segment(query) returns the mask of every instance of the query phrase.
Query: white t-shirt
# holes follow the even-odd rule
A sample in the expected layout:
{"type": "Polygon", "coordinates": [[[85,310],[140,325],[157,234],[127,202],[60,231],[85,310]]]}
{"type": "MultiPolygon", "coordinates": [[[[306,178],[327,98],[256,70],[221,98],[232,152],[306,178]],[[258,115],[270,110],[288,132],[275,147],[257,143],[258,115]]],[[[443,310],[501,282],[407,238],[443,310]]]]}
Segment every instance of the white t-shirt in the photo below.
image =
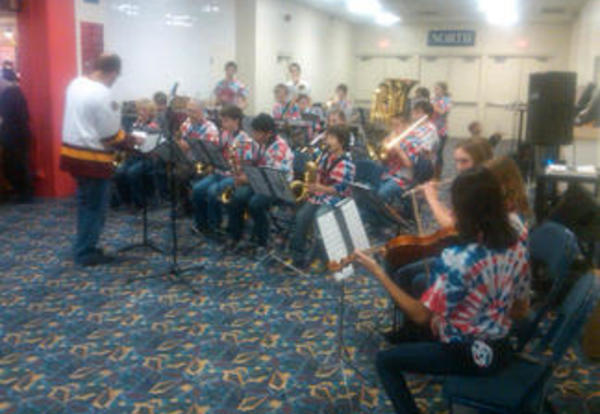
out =
{"type": "Polygon", "coordinates": [[[301,94],[305,95],[310,96],[311,89],[309,84],[306,80],[301,80],[296,84],[291,80],[286,83],[289,93],[291,97],[296,97],[301,94]]]}
{"type": "Polygon", "coordinates": [[[71,81],[67,89],[63,128],[63,143],[83,148],[105,150],[104,146],[100,140],[115,135],[120,127],[120,114],[118,106],[111,98],[110,88],[103,84],[85,77],[79,77],[71,81]]]}

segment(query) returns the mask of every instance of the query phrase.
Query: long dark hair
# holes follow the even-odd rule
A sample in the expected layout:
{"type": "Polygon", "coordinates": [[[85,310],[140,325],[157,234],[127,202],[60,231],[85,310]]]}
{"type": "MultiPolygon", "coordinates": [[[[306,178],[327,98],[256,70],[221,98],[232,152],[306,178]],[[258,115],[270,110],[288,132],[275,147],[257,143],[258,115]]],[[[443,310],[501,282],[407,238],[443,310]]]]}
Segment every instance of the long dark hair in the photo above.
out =
{"type": "Polygon", "coordinates": [[[502,189],[494,175],[488,170],[482,167],[476,167],[462,173],[454,180],[451,190],[451,195],[454,212],[456,219],[456,226],[461,238],[468,242],[474,242],[482,244],[489,248],[496,249],[506,248],[514,244],[517,240],[517,233],[511,225],[502,195],[502,189]]]}

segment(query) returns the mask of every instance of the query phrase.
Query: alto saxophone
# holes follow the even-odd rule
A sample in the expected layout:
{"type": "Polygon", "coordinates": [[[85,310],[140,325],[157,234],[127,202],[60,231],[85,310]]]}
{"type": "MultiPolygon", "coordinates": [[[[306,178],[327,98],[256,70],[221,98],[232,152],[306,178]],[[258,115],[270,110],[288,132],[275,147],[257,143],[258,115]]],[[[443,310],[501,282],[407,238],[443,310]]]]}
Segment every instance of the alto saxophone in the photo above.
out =
{"type": "Polygon", "coordinates": [[[324,149],[316,161],[308,161],[305,166],[305,171],[303,175],[303,180],[295,180],[290,183],[290,188],[295,197],[296,203],[300,203],[304,201],[308,198],[308,186],[317,182],[318,172],[318,166],[320,161],[325,153],[324,149]]]}
{"type": "MultiPolygon", "coordinates": [[[[236,151],[238,147],[237,143],[228,148],[229,157],[229,161],[231,166],[233,176],[235,177],[239,174],[240,170],[240,166],[236,155],[236,151]]],[[[234,183],[233,185],[226,187],[221,194],[220,199],[221,203],[225,204],[229,204],[231,202],[235,188],[234,183]]]]}

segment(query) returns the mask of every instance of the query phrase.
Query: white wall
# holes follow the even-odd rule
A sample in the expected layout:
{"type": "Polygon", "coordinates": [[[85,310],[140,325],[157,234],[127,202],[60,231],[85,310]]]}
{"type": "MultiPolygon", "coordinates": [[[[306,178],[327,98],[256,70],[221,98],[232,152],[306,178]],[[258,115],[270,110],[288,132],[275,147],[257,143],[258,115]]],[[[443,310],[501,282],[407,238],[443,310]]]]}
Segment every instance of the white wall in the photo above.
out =
{"type": "Polygon", "coordinates": [[[88,4],[77,0],[77,13],[78,49],[80,48],[79,31],[79,21],[86,21],[104,23],[104,51],[118,53],[123,61],[122,75],[114,86],[114,92],[117,99],[124,100],[151,97],[156,90],[168,91],[176,80],[180,83],[179,93],[200,98],[208,97],[218,79],[223,76],[223,67],[226,61],[235,58],[235,33],[234,4],[233,0],[222,0],[218,2],[220,11],[207,13],[205,8],[210,2],[206,0],[171,0],[167,2],[160,0],[130,1],[126,4],[137,6],[137,14],[128,14],[118,7],[126,3],[118,0],[102,0],[99,5],[88,4]],[[191,16],[190,27],[167,25],[166,14],[191,16]]]}
{"type": "Polygon", "coordinates": [[[600,0],[590,0],[582,9],[577,20],[574,25],[571,41],[571,57],[570,68],[578,73],[578,84],[583,85],[592,81],[600,82],[600,79],[596,78],[599,74],[594,71],[600,72],[600,67],[596,70],[595,65],[600,64],[595,62],[600,61],[600,0]]]}
{"type": "Polygon", "coordinates": [[[278,83],[287,81],[287,65],[291,60],[282,60],[278,62],[277,56],[284,55],[301,64],[303,71],[303,76],[311,84],[313,101],[325,101],[331,96],[336,85],[341,82],[352,82],[352,26],[348,23],[311,8],[286,0],[256,0],[256,76],[253,94],[255,112],[270,111],[273,104],[273,87],[278,83]],[[291,16],[290,22],[283,19],[287,15],[291,16]]]}
{"type": "Polygon", "coordinates": [[[487,133],[499,131],[509,138],[515,137],[517,132],[518,114],[505,110],[504,105],[517,101],[526,102],[529,72],[550,70],[564,70],[568,68],[571,26],[566,24],[535,24],[507,29],[480,25],[402,24],[392,29],[386,29],[365,25],[356,26],[353,35],[355,75],[354,87],[359,102],[366,106],[377,83],[387,77],[403,77],[418,80],[420,84],[432,89],[434,83],[439,80],[448,82],[455,104],[449,120],[450,136],[461,137],[467,135],[466,127],[470,121],[481,120],[487,133]],[[437,29],[463,29],[476,31],[476,44],[472,47],[430,47],[426,45],[428,31],[437,29]],[[389,57],[403,55],[402,59],[389,57]],[[365,56],[373,57],[365,60],[365,56]]]}

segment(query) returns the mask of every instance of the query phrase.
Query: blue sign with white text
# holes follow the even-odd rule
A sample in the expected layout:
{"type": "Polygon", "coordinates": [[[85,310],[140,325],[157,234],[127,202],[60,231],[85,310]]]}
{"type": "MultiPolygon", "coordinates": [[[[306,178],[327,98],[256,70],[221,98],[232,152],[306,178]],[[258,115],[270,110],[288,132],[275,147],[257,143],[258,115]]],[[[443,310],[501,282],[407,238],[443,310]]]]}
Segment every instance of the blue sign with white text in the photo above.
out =
{"type": "Polygon", "coordinates": [[[475,38],[476,32],[473,30],[432,30],[428,32],[427,46],[475,46],[475,38]]]}

